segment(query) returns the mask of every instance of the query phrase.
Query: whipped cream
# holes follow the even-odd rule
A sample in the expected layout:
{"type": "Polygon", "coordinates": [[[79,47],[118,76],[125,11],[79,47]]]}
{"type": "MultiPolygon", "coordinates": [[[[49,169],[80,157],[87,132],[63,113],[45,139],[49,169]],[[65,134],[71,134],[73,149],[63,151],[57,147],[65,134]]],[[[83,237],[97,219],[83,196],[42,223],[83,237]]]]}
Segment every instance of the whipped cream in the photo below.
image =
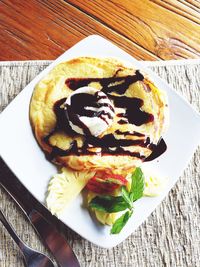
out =
{"type": "Polygon", "coordinates": [[[65,109],[67,118],[69,122],[70,127],[76,132],[80,134],[87,135],[92,135],[96,137],[103,133],[107,128],[111,126],[115,114],[113,105],[105,93],[92,87],[86,86],[78,89],[69,96],[64,104],[65,109]]]}

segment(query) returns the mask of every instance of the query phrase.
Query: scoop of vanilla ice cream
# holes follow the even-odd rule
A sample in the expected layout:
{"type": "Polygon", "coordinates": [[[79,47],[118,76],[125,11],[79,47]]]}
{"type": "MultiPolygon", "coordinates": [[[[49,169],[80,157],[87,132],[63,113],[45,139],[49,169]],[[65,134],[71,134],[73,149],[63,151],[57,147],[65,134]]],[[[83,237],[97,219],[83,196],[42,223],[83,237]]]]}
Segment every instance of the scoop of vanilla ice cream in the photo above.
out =
{"type": "Polygon", "coordinates": [[[92,135],[96,137],[102,133],[112,124],[113,120],[115,114],[113,105],[105,93],[92,87],[86,86],[78,89],[69,96],[64,104],[66,112],[70,127],[76,132],[80,134],[88,134],[92,135]],[[74,97],[76,97],[76,101],[72,101],[74,97]]]}

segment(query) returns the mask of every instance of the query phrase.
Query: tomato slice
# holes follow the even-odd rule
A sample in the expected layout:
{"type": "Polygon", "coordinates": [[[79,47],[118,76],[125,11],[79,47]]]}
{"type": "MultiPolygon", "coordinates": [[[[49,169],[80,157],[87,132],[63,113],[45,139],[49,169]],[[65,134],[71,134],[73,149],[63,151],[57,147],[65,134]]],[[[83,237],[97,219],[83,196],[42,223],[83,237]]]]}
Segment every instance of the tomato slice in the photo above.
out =
{"type": "Polygon", "coordinates": [[[100,194],[109,194],[113,192],[116,189],[123,185],[125,185],[127,184],[127,180],[123,176],[119,175],[102,172],[99,172],[95,174],[95,176],[90,179],[86,186],[87,189],[95,193],[100,194]]]}

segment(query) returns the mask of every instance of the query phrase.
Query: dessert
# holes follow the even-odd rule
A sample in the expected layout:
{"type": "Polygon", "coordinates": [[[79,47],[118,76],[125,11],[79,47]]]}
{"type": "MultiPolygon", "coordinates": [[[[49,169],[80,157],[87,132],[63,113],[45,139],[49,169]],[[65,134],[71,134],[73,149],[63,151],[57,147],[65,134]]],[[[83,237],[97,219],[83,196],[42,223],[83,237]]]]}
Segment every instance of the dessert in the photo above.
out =
{"type": "Polygon", "coordinates": [[[76,193],[85,186],[91,194],[109,194],[115,197],[119,192],[121,188],[128,188],[128,181],[126,177],[145,161],[153,160],[166,150],[166,145],[162,136],[167,127],[168,109],[165,93],[161,90],[149,79],[147,75],[136,69],[132,65],[110,58],[102,58],[80,57],[59,64],[45,77],[38,83],[33,93],[30,105],[30,119],[34,134],[39,144],[45,153],[48,159],[62,167],[67,168],[76,176],[81,173],[85,173],[85,181],[76,193]]]}
{"type": "Polygon", "coordinates": [[[105,131],[112,124],[115,113],[114,112],[114,108],[111,102],[104,92],[101,91],[91,87],[81,87],[74,92],[68,97],[63,105],[65,110],[66,110],[66,114],[69,124],[73,131],[79,134],[89,136],[93,136],[97,137],[105,131]]]}

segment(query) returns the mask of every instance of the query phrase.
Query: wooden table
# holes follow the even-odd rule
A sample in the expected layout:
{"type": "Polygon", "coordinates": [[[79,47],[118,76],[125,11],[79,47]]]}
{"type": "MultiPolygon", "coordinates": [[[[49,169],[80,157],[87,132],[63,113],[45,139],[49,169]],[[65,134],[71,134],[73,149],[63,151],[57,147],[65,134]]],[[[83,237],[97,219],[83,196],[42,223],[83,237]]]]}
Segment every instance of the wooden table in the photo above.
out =
{"type": "Polygon", "coordinates": [[[0,0],[0,60],[54,59],[67,49],[85,37],[92,34],[99,34],[110,40],[129,53],[137,59],[148,60],[191,58],[200,58],[200,0],[104,0],[70,0],[66,1],[60,0],[0,0]]]}

